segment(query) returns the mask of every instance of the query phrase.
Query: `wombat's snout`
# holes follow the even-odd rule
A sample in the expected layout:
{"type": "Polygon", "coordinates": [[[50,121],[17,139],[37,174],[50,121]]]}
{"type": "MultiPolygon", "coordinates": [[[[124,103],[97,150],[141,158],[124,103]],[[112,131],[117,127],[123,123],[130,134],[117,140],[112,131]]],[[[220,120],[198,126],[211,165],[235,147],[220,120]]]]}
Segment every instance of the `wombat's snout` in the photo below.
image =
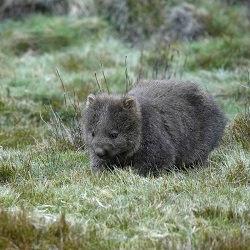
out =
{"type": "Polygon", "coordinates": [[[100,158],[105,158],[103,157],[107,156],[108,153],[105,149],[98,147],[95,149],[95,154],[100,158]]]}

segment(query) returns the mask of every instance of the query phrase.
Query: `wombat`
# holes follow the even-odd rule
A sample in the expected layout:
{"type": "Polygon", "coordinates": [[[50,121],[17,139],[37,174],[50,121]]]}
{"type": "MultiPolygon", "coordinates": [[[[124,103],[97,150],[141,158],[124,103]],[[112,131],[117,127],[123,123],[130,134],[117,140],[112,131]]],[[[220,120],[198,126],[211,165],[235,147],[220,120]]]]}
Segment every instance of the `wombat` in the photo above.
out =
{"type": "Polygon", "coordinates": [[[164,170],[168,170],[177,167],[201,165],[205,163],[211,151],[218,146],[226,124],[226,119],[223,112],[208,92],[196,84],[177,80],[142,80],[135,87],[126,94],[122,95],[104,93],[97,95],[90,94],[87,99],[87,103],[83,115],[83,132],[85,145],[90,155],[90,165],[92,170],[99,169],[97,170],[111,169],[118,167],[130,166],[138,171],[142,175],[152,174],[157,175],[164,170]]]}

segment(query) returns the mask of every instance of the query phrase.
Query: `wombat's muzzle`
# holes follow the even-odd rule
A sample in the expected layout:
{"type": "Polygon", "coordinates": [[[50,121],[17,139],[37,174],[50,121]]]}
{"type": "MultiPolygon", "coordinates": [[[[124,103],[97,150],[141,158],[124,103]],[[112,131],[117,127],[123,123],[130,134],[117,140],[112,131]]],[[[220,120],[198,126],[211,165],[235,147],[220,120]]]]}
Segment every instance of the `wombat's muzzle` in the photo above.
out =
{"type": "Polygon", "coordinates": [[[104,158],[108,156],[108,151],[102,148],[98,147],[94,150],[94,151],[96,155],[100,158],[104,158]]]}

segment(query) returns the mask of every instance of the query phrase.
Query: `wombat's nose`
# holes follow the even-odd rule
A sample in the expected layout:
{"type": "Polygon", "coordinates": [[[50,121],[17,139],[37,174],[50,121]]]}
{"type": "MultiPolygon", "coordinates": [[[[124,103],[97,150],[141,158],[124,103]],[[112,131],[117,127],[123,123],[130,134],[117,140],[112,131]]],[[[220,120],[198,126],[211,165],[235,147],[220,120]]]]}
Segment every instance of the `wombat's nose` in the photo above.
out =
{"type": "Polygon", "coordinates": [[[95,149],[95,153],[98,157],[102,158],[106,155],[106,151],[103,149],[98,147],[98,148],[95,149]]]}

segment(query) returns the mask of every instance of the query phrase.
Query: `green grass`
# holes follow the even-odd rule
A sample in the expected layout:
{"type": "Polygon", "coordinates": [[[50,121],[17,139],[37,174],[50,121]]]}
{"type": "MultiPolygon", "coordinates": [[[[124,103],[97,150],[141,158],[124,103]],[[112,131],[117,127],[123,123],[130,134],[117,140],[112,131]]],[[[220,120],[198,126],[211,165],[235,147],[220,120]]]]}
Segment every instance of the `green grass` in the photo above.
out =
{"type": "Polygon", "coordinates": [[[221,38],[209,38],[204,41],[195,42],[191,47],[191,53],[190,51],[191,56],[187,63],[187,68],[194,71],[198,67],[203,68],[201,69],[211,70],[215,68],[221,68],[225,69],[245,67],[249,67],[249,63],[250,55],[249,51],[250,47],[248,40],[249,36],[244,36],[240,38],[233,38],[225,36],[221,38]]]}
{"type": "MultiPolygon", "coordinates": [[[[225,149],[214,153],[209,167],[202,170],[195,170],[188,172],[174,172],[159,178],[142,178],[129,171],[119,171],[97,175],[92,175],[87,166],[88,162],[85,153],[67,152],[63,153],[55,152],[39,152],[35,150],[25,154],[21,151],[13,155],[12,151],[6,152],[4,157],[5,169],[2,168],[1,177],[5,176],[4,186],[1,190],[1,203],[5,205],[5,210],[1,212],[1,217],[7,216],[0,228],[6,237],[13,237],[12,243],[21,246],[22,241],[14,237],[14,230],[23,235],[24,241],[30,248],[45,246],[54,244],[59,248],[61,243],[67,250],[72,243],[72,250],[85,245],[87,240],[91,248],[97,245],[106,249],[110,246],[113,248],[120,247],[137,249],[141,248],[176,247],[192,246],[198,248],[202,245],[206,246],[210,243],[216,247],[232,241],[236,249],[247,249],[249,241],[249,210],[250,195],[246,190],[249,183],[249,153],[225,148],[225,149]],[[66,215],[66,230],[63,236],[59,234],[49,236],[46,231],[52,228],[57,232],[61,213],[66,215]],[[11,207],[25,207],[24,212],[9,212],[11,207]],[[12,229],[13,220],[18,220],[16,229],[12,229]],[[36,223],[41,226],[30,227],[36,223]],[[218,157],[224,157],[219,162],[218,157]],[[62,243],[61,237],[66,237],[62,243]]],[[[3,248],[9,246],[7,241],[3,248]]]]}
{"type": "MultiPolygon", "coordinates": [[[[211,22],[207,23],[208,35],[190,44],[186,42],[176,42],[170,47],[152,39],[148,40],[141,57],[141,49],[124,42],[123,35],[114,31],[109,23],[102,16],[94,17],[85,17],[77,19],[65,16],[32,16],[22,21],[1,21],[0,28],[0,204],[0,249],[14,248],[25,249],[249,249],[250,241],[250,217],[249,213],[250,193],[249,96],[249,35],[245,31],[248,24],[244,23],[238,28],[244,14],[243,8],[238,5],[230,7],[218,2],[215,12],[210,14],[211,22]],[[157,71],[158,77],[176,76],[188,80],[197,82],[210,91],[225,111],[229,121],[225,136],[220,147],[211,154],[208,167],[186,171],[174,171],[156,178],[150,176],[146,178],[139,176],[129,169],[94,174],[90,171],[88,156],[83,147],[78,127],[86,97],[90,93],[98,91],[95,72],[99,82],[105,89],[105,76],[111,93],[124,93],[126,89],[126,66],[130,80],[134,83],[139,75],[143,77],[154,77],[157,71]],[[226,26],[233,16],[235,21],[226,26]],[[62,85],[57,70],[62,80],[62,85]]],[[[210,11],[214,6],[204,1],[202,5],[210,11]]]]}
{"type": "Polygon", "coordinates": [[[2,39],[1,40],[3,50],[16,55],[21,55],[29,50],[39,53],[53,52],[75,44],[78,45],[83,42],[89,41],[94,41],[105,33],[107,26],[97,18],[92,18],[74,21],[59,17],[52,18],[43,16],[35,16],[28,19],[24,27],[21,22],[6,21],[0,30],[2,39]]]}

